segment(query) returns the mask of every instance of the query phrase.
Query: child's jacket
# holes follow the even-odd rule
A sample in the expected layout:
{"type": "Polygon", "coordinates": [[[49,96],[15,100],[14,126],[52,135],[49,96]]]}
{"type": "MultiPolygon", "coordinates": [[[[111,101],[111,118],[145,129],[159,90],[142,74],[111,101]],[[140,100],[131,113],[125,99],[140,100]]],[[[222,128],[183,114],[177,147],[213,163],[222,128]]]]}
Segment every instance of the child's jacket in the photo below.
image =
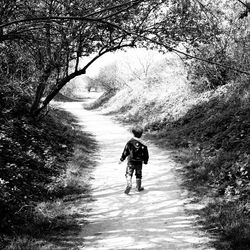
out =
{"type": "Polygon", "coordinates": [[[128,141],[125,147],[121,157],[120,160],[123,161],[128,157],[128,162],[134,163],[139,162],[137,163],[142,162],[147,165],[149,157],[147,146],[143,144],[138,140],[136,138],[132,138],[132,139],[128,141]]]}

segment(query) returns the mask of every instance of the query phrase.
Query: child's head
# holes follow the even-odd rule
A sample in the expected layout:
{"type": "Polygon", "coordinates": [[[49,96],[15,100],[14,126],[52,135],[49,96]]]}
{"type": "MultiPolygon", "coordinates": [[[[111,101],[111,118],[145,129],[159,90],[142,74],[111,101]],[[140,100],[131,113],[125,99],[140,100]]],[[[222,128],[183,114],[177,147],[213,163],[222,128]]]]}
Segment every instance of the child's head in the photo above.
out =
{"type": "Polygon", "coordinates": [[[140,138],[142,136],[143,132],[143,128],[137,125],[138,126],[133,127],[132,130],[133,135],[137,138],[140,138]]]}

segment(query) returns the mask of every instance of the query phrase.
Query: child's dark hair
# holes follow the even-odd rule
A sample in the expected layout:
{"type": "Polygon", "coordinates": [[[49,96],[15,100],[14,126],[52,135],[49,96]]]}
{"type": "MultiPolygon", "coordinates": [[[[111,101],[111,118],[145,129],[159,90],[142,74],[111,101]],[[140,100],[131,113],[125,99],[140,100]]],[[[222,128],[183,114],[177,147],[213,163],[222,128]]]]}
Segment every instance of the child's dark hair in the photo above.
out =
{"type": "Polygon", "coordinates": [[[143,132],[143,128],[139,126],[136,126],[132,128],[132,132],[133,134],[136,138],[140,138],[142,136],[143,132]]]}

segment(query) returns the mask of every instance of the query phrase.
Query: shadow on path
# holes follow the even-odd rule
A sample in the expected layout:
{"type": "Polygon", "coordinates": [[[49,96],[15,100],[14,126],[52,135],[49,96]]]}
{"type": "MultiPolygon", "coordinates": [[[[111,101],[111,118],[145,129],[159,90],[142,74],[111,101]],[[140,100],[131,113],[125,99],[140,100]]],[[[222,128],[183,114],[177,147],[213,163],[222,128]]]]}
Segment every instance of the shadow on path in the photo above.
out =
{"type": "Polygon", "coordinates": [[[63,103],[63,107],[77,117],[84,130],[94,134],[100,146],[99,162],[93,174],[92,189],[92,193],[93,201],[89,203],[82,203],[79,207],[83,206],[88,215],[86,219],[88,224],[84,226],[81,233],[64,239],[66,241],[79,241],[83,247],[67,249],[96,249],[107,250],[142,249],[157,250],[162,249],[166,250],[183,249],[210,249],[209,244],[211,240],[199,227],[195,225],[195,217],[188,215],[185,211],[185,205],[188,201],[186,191],[182,190],[179,184],[179,180],[174,170],[175,164],[170,158],[168,152],[148,143],[150,158],[149,164],[143,167],[143,184],[145,191],[138,193],[133,188],[129,196],[123,193],[125,186],[125,170],[126,164],[119,165],[117,164],[125,144],[132,136],[124,127],[98,112],[83,110],[81,103],[63,103]]]}

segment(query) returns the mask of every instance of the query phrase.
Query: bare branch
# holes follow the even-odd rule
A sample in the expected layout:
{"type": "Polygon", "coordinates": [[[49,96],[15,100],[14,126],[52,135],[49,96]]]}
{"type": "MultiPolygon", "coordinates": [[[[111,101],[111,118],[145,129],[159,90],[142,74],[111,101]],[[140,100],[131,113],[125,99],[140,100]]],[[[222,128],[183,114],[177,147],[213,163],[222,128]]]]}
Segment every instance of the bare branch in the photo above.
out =
{"type": "Polygon", "coordinates": [[[83,68],[68,75],[64,78],[62,79],[51,93],[47,95],[47,96],[43,102],[41,107],[39,109],[38,108],[34,114],[35,115],[39,114],[40,112],[46,108],[46,107],[50,102],[62,88],[64,86],[71,80],[76,77],[82,75],[86,73],[87,68],[91,65],[99,58],[105,54],[116,50],[121,49],[125,47],[129,47],[133,46],[133,41],[132,43],[124,44],[123,45],[119,44],[118,45],[111,48],[109,48],[105,50],[101,53],[99,53],[86,64],[83,68]]]}
{"type": "Polygon", "coordinates": [[[130,36],[133,35],[141,38],[151,42],[152,43],[160,46],[165,48],[169,51],[174,51],[178,53],[194,59],[218,66],[232,70],[243,74],[250,75],[250,72],[245,71],[237,68],[235,68],[225,65],[211,61],[201,58],[194,56],[190,54],[186,53],[174,48],[174,47],[167,45],[160,41],[155,41],[154,39],[146,37],[146,36],[131,32],[115,24],[108,22],[106,23],[108,23],[114,27],[121,30],[124,34],[126,34],[130,36]]]}
{"type": "MultiPolygon", "coordinates": [[[[30,22],[49,22],[57,20],[75,20],[93,22],[99,22],[103,19],[105,19],[111,17],[111,16],[112,15],[101,18],[91,18],[88,16],[92,16],[97,13],[106,11],[108,9],[104,9],[104,10],[84,16],[52,16],[46,17],[48,16],[41,17],[29,18],[17,20],[8,23],[2,24],[0,25],[0,29],[3,28],[16,24],[30,22]]],[[[122,6],[133,3],[132,7],[143,1],[144,0],[138,0],[134,1],[127,2],[124,4],[115,6],[110,8],[110,9],[114,9],[119,7],[122,6]]],[[[129,8],[126,8],[121,11],[117,12],[117,14],[127,10],[129,8]]],[[[131,6],[128,7],[131,8],[131,6]]]]}
{"type": "MultiPolygon", "coordinates": [[[[217,21],[218,19],[218,17],[214,15],[214,13],[207,8],[202,2],[198,0],[193,0],[198,3],[201,7],[202,8],[206,11],[208,11],[217,21]]],[[[204,12],[206,15],[209,21],[211,21],[209,17],[207,16],[206,12],[204,12]]]]}
{"type": "MultiPolygon", "coordinates": [[[[138,3],[145,1],[143,0],[135,0],[133,1],[129,1],[125,3],[118,5],[103,9],[97,12],[96,12],[86,15],[86,17],[89,17],[94,15],[101,14],[101,13],[109,11],[115,9],[126,6],[126,5],[130,4],[132,6],[126,7],[128,8],[122,9],[123,10],[117,12],[116,14],[123,12],[123,11],[135,6],[135,5],[140,4],[138,3]]],[[[107,18],[111,16],[109,16],[104,17],[107,18]]]]}
{"type": "Polygon", "coordinates": [[[197,57],[187,53],[181,51],[172,47],[162,43],[162,42],[155,41],[149,38],[145,37],[142,38],[145,38],[147,40],[151,41],[151,42],[156,44],[165,48],[169,51],[174,51],[179,54],[185,55],[187,57],[201,61],[206,62],[206,63],[215,65],[232,70],[243,74],[250,75],[250,72],[245,71],[240,69],[231,67],[226,65],[211,61],[201,58],[197,57]]]}
{"type": "Polygon", "coordinates": [[[250,4],[248,3],[244,3],[244,2],[240,0],[235,0],[239,2],[243,5],[248,9],[249,12],[250,10],[250,4]]]}
{"type": "Polygon", "coordinates": [[[127,7],[118,11],[107,16],[103,17],[103,19],[107,19],[113,17],[113,16],[117,16],[119,14],[132,8],[142,2],[144,1],[142,0],[138,0],[140,1],[135,1],[134,3],[127,7]]]}

